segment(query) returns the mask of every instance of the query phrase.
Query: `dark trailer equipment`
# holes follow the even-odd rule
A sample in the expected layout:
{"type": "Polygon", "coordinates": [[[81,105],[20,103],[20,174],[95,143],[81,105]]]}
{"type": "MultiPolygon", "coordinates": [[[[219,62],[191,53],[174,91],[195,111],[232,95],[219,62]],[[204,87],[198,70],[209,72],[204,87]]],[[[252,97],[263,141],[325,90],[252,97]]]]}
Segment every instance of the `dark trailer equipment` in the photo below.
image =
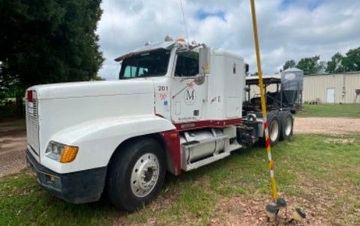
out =
{"type": "MultiPolygon", "coordinates": [[[[296,68],[292,68],[284,71],[280,75],[266,76],[263,77],[266,95],[266,100],[268,111],[284,109],[289,110],[294,113],[302,107],[303,74],[303,71],[296,68]],[[269,85],[276,85],[275,91],[269,91],[269,85]]],[[[246,93],[247,91],[246,100],[243,106],[244,113],[249,112],[260,112],[261,107],[260,104],[260,97],[258,93],[251,97],[251,91],[256,91],[259,89],[251,89],[252,86],[258,86],[258,76],[250,76],[246,78],[246,93]]],[[[273,88],[270,90],[274,90],[273,88]]]]}

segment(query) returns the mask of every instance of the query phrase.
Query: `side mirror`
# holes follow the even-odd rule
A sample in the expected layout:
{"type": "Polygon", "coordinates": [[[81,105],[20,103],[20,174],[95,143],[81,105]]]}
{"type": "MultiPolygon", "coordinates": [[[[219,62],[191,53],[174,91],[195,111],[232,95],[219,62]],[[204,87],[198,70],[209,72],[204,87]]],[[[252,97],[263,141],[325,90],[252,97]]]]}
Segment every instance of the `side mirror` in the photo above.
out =
{"type": "Polygon", "coordinates": [[[195,84],[200,86],[201,85],[205,82],[205,79],[206,75],[202,74],[200,74],[196,76],[194,80],[195,84]]]}
{"type": "Polygon", "coordinates": [[[206,47],[203,47],[199,49],[199,71],[201,75],[205,75],[210,74],[210,48],[206,47]]]}

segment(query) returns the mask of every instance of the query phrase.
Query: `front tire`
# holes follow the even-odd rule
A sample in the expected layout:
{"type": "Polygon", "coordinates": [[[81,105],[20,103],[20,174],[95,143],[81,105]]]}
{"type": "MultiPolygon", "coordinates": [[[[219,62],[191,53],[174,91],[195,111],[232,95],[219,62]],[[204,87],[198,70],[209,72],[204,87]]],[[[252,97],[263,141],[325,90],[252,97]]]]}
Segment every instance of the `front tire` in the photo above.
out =
{"type": "Polygon", "coordinates": [[[149,138],[144,138],[142,139],[128,142],[122,149],[116,152],[110,164],[109,169],[107,183],[107,191],[110,201],[118,208],[131,212],[148,203],[157,196],[163,184],[165,176],[165,157],[161,145],[156,140],[149,138]]]}

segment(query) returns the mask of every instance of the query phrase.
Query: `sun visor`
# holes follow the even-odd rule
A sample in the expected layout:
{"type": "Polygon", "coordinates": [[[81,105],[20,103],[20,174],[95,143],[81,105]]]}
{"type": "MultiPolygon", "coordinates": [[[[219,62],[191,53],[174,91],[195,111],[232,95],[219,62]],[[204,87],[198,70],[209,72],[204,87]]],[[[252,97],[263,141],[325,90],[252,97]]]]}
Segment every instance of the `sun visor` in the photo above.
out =
{"type": "Polygon", "coordinates": [[[114,59],[117,62],[119,62],[128,57],[138,54],[154,50],[163,49],[172,49],[175,44],[175,42],[174,41],[170,41],[168,42],[163,42],[155,44],[147,44],[143,47],[136,49],[114,59]]]}

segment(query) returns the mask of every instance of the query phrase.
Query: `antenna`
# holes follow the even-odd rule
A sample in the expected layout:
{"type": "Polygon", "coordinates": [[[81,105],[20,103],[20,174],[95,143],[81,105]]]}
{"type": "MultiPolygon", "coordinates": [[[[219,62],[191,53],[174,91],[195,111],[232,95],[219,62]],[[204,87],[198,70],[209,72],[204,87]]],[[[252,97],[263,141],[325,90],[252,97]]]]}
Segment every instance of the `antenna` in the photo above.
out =
{"type": "Polygon", "coordinates": [[[180,7],[182,12],[184,27],[186,35],[186,39],[189,41],[188,31],[187,28],[187,24],[185,18],[184,11],[183,7],[182,0],[178,0],[180,1],[180,7]]]}

